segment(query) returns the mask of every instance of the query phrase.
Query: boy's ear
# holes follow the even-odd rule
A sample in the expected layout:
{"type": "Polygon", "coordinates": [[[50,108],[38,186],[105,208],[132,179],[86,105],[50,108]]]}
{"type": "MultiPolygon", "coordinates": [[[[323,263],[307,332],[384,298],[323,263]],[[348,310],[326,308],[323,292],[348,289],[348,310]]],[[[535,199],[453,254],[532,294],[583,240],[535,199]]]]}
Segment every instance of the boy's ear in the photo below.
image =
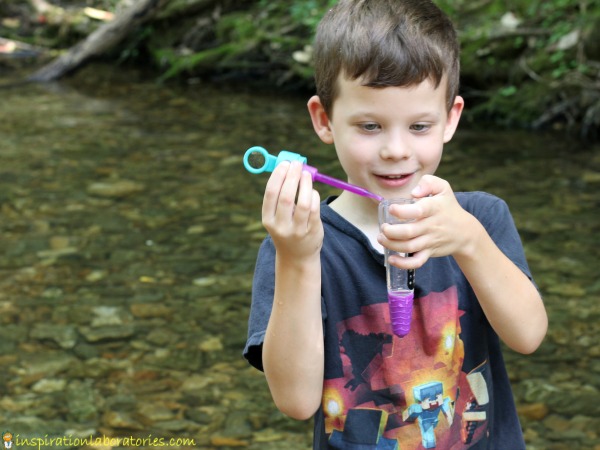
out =
{"type": "Polygon", "coordinates": [[[319,97],[315,95],[310,98],[307,105],[314,129],[316,133],[323,142],[327,144],[333,144],[333,135],[328,116],[324,109],[319,97]]]}
{"type": "Polygon", "coordinates": [[[464,99],[460,96],[456,96],[452,107],[448,114],[447,120],[444,132],[444,143],[449,142],[453,136],[457,128],[464,106],[464,99]]]}

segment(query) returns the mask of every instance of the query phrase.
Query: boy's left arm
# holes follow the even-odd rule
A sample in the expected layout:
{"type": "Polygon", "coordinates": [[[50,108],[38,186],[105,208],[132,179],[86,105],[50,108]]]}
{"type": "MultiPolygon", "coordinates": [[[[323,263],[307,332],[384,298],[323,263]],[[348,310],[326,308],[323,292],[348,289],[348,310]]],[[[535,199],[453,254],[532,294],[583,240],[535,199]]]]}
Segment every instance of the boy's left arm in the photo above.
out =
{"type": "Polygon", "coordinates": [[[531,353],[539,347],[547,331],[548,321],[543,302],[534,284],[498,247],[480,222],[460,206],[450,186],[446,181],[434,176],[424,176],[412,193],[419,201],[412,205],[402,205],[391,212],[405,219],[417,219],[413,222],[396,226],[386,225],[380,243],[397,251],[414,254],[409,258],[397,258],[391,263],[405,269],[421,267],[430,257],[453,256],[472,287],[488,320],[501,339],[512,349],[521,353],[531,353]]]}

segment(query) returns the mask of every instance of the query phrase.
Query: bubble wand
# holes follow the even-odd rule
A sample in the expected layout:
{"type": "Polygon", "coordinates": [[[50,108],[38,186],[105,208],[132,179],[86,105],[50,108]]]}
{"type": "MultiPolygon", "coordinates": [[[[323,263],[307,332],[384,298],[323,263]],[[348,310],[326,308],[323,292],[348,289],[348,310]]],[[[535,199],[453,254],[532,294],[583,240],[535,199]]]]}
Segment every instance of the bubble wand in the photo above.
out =
{"type": "Polygon", "coordinates": [[[270,154],[262,147],[256,146],[248,149],[245,154],[243,160],[245,169],[254,174],[265,172],[272,172],[277,165],[284,161],[298,161],[304,164],[304,170],[310,173],[313,181],[324,183],[336,188],[348,191],[361,196],[372,198],[380,202],[384,198],[363,188],[323,174],[319,173],[317,168],[307,165],[307,158],[299,154],[283,150],[277,157],[270,154]]]}
{"type": "MultiPolygon", "coordinates": [[[[263,147],[256,146],[248,149],[245,154],[243,160],[244,166],[250,173],[257,174],[264,172],[272,172],[278,164],[284,161],[299,161],[304,165],[304,169],[310,173],[313,180],[366,197],[372,198],[380,202],[379,207],[379,223],[398,223],[386,213],[390,203],[382,197],[363,188],[320,173],[314,167],[307,165],[307,158],[299,154],[283,150],[276,157],[268,153],[263,147]]],[[[414,270],[403,270],[389,264],[388,260],[390,255],[399,253],[385,248],[385,256],[386,278],[391,322],[394,333],[400,337],[406,336],[410,329],[414,292],[414,270]]]]}

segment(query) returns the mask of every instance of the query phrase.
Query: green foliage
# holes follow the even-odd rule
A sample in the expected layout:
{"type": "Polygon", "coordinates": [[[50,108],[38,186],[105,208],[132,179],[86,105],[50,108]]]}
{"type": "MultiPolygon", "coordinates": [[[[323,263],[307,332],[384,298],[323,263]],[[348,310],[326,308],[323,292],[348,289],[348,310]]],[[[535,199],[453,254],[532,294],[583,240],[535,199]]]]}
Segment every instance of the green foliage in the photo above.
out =
{"type": "MultiPolygon", "coordinates": [[[[596,44],[600,38],[600,0],[513,0],[509,2],[502,0],[438,0],[437,4],[451,17],[458,28],[462,46],[462,93],[468,100],[467,117],[472,120],[485,119],[512,126],[553,126],[564,123],[594,123],[600,107],[598,88],[590,94],[590,86],[600,75],[600,50],[596,44]],[[560,109],[563,103],[569,107],[560,109]]],[[[312,82],[312,67],[310,59],[310,46],[318,21],[337,0],[294,0],[289,2],[269,0],[256,0],[246,5],[243,11],[233,11],[223,15],[215,25],[213,43],[183,54],[170,46],[151,52],[165,69],[162,80],[183,75],[225,70],[251,73],[256,72],[278,85],[294,79],[307,86],[312,82]]]]}
{"type": "Polygon", "coordinates": [[[171,49],[163,49],[155,52],[155,58],[162,61],[168,65],[169,69],[159,77],[158,81],[162,82],[174,77],[182,73],[188,73],[195,69],[206,68],[211,68],[216,64],[225,65],[225,62],[232,59],[234,55],[240,53],[239,43],[229,43],[217,47],[198,52],[188,55],[182,55],[178,54],[171,49]]]}
{"type": "Polygon", "coordinates": [[[514,0],[509,3],[499,0],[472,2],[457,0],[444,0],[439,3],[457,23],[462,43],[462,68],[464,95],[474,94],[476,107],[466,111],[474,119],[481,116],[507,124],[525,126],[540,126],[573,125],[583,121],[589,111],[599,110],[598,88],[592,97],[597,99],[590,102],[590,88],[600,74],[600,63],[597,48],[598,36],[595,32],[600,24],[600,0],[514,0]],[[579,110],[572,108],[573,104],[578,104],[579,110]]]}
{"type": "Polygon", "coordinates": [[[212,70],[225,70],[247,72],[257,71],[268,74],[274,82],[280,84],[295,77],[307,84],[312,77],[312,69],[308,61],[299,62],[294,59],[294,53],[305,50],[306,46],[310,45],[315,28],[325,11],[334,4],[336,0],[315,0],[287,2],[267,0],[256,0],[250,7],[240,11],[233,11],[220,17],[216,23],[214,31],[215,37],[214,43],[208,48],[193,49],[193,53],[179,53],[170,47],[151,50],[155,60],[168,69],[160,78],[164,80],[192,73],[202,73],[212,70]]]}
{"type": "Polygon", "coordinates": [[[314,31],[325,12],[335,4],[337,0],[309,0],[304,2],[294,2],[290,7],[290,13],[293,20],[301,23],[312,31],[314,31]]]}
{"type": "MultiPolygon", "coordinates": [[[[451,18],[457,27],[462,47],[462,94],[467,100],[466,117],[471,120],[485,119],[511,126],[569,126],[589,135],[600,134],[600,9],[600,0],[434,0],[451,18]]],[[[156,68],[161,71],[160,80],[175,80],[180,77],[210,75],[223,73],[256,78],[272,85],[312,86],[311,44],[317,24],[323,15],[338,0],[247,0],[240,2],[193,0],[170,0],[152,23],[147,24],[130,36],[116,53],[119,60],[146,62],[149,54],[156,68]]],[[[35,34],[29,35],[21,30],[2,29],[4,36],[47,47],[64,48],[90,33],[80,26],[35,28],[35,34]]],[[[75,9],[88,5],[113,11],[123,0],[63,0],[60,4],[75,9]]],[[[1,1],[0,11],[10,16],[32,6],[16,0],[1,1]]]]}

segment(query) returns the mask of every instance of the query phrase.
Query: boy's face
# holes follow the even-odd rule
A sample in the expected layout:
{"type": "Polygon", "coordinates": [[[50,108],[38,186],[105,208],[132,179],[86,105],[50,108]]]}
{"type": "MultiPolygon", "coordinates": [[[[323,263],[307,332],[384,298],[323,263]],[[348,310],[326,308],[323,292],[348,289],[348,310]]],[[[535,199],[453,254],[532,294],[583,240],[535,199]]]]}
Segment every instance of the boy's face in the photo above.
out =
{"type": "Polygon", "coordinates": [[[325,143],[334,143],[339,160],[350,182],[363,187],[386,198],[401,197],[410,197],[410,191],[416,186],[423,175],[435,173],[442,155],[443,144],[449,141],[453,135],[462,111],[463,101],[461,97],[457,97],[451,110],[447,111],[445,79],[436,89],[428,79],[417,86],[373,88],[361,85],[361,80],[350,80],[340,77],[338,81],[338,95],[333,105],[331,118],[325,113],[317,96],[310,99],[308,106],[316,132],[325,143]]]}

